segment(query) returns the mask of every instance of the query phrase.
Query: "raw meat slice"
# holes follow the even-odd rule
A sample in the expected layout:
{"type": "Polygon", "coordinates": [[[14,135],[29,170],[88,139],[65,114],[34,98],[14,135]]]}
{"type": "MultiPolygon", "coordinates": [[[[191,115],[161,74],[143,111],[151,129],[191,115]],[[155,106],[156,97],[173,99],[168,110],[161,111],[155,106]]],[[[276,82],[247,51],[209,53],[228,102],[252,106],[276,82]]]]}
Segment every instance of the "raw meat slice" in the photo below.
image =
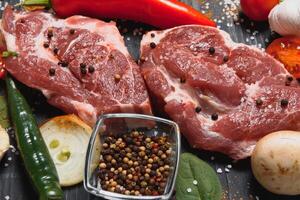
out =
{"type": "Polygon", "coordinates": [[[257,140],[270,132],[287,129],[292,130],[300,130],[300,89],[296,80],[291,80],[291,75],[285,70],[284,66],[270,56],[256,48],[241,44],[233,43],[228,34],[215,28],[193,25],[173,28],[163,31],[152,31],[145,35],[141,43],[141,61],[142,72],[150,93],[155,103],[159,105],[169,117],[178,123],[183,134],[194,148],[198,148],[221,152],[230,156],[235,159],[242,159],[250,156],[257,140]]]}
{"type": "Polygon", "coordinates": [[[7,50],[18,52],[19,56],[5,59],[5,64],[8,71],[17,79],[30,87],[38,89],[47,97],[49,103],[63,110],[68,113],[74,113],[90,124],[95,122],[97,116],[104,113],[119,112],[134,112],[147,114],[151,114],[151,109],[147,91],[138,66],[130,56],[125,46],[122,38],[113,22],[106,23],[99,20],[80,16],[75,16],[65,19],[58,19],[49,13],[39,12],[14,12],[11,7],[6,7],[4,12],[1,26],[1,30],[6,41],[7,50]]]}

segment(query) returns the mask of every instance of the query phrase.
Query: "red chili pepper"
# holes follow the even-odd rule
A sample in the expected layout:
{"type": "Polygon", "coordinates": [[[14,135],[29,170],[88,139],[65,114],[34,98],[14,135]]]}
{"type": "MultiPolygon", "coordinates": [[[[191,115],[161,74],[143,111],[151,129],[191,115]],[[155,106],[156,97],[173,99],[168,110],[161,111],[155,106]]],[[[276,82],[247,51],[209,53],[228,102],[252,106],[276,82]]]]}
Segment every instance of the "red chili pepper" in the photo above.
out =
{"type": "Polygon", "coordinates": [[[181,25],[194,24],[198,24],[212,26],[216,26],[214,22],[190,6],[176,0],[25,0],[23,4],[26,7],[38,7],[42,6],[47,7],[52,7],[59,17],[68,17],[74,15],[82,15],[101,18],[116,18],[140,21],[160,28],[169,28],[181,25]]]}
{"type": "Polygon", "coordinates": [[[0,60],[0,79],[4,78],[6,73],[6,71],[4,67],[4,62],[3,64],[1,57],[0,60]]]}

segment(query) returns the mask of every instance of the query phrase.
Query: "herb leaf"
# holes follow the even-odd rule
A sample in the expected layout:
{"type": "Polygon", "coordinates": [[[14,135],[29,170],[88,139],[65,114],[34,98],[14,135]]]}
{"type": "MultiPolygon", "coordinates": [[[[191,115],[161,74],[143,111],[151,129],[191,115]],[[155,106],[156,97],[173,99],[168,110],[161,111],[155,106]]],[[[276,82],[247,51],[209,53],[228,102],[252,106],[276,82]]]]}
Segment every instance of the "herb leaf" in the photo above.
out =
{"type": "Polygon", "coordinates": [[[18,56],[18,53],[13,51],[3,51],[2,54],[2,58],[7,58],[11,56],[14,57],[18,56]]]}
{"type": "Polygon", "coordinates": [[[180,157],[180,161],[178,175],[176,181],[176,200],[220,200],[222,195],[222,188],[219,180],[217,175],[213,169],[209,165],[192,154],[188,153],[183,153],[180,157]]]}
{"type": "Polygon", "coordinates": [[[4,96],[0,96],[0,125],[4,128],[8,128],[10,125],[8,114],[7,104],[6,99],[4,96]]]}

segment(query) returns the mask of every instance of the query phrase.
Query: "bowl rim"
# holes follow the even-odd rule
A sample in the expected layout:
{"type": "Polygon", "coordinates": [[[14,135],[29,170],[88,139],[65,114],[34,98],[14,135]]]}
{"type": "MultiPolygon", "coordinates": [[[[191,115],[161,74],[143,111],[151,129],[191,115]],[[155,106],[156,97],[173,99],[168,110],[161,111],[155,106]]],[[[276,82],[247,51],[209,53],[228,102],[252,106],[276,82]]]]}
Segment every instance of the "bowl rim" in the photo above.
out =
{"type": "Polygon", "coordinates": [[[176,179],[178,173],[179,161],[181,150],[181,141],[180,130],[178,124],[173,121],[166,119],[154,116],[141,114],[129,113],[115,113],[109,114],[100,115],[97,120],[90,138],[86,154],[84,174],[84,187],[87,192],[99,197],[108,198],[113,200],[124,199],[133,199],[133,200],[137,199],[141,200],[143,199],[147,200],[162,199],[168,199],[170,198],[175,187],[176,179]],[[89,167],[91,163],[92,157],[92,152],[95,142],[98,131],[104,120],[111,118],[122,118],[141,119],[154,121],[166,124],[170,126],[174,127],[174,130],[176,137],[177,142],[176,147],[176,161],[174,165],[175,169],[174,168],[173,176],[170,180],[172,181],[169,191],[165,194],[153,196],[144,195],[140,196],[126,195],[118,193],[108,191],[94,187],[90,184],[88,179],[91,172],[89,167]]]}

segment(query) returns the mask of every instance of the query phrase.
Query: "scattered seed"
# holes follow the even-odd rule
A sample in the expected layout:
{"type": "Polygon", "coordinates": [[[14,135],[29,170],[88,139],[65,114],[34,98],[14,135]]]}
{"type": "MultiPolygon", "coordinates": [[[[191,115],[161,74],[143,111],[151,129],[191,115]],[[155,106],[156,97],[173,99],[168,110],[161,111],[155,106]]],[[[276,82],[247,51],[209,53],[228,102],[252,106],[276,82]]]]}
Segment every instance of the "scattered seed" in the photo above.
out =
{"type": "Polygon", "coordinates": [[[121,77],[119,74],[115,74],[114,77],[115,80],[118,81],[122,78],[121,77]]]}

